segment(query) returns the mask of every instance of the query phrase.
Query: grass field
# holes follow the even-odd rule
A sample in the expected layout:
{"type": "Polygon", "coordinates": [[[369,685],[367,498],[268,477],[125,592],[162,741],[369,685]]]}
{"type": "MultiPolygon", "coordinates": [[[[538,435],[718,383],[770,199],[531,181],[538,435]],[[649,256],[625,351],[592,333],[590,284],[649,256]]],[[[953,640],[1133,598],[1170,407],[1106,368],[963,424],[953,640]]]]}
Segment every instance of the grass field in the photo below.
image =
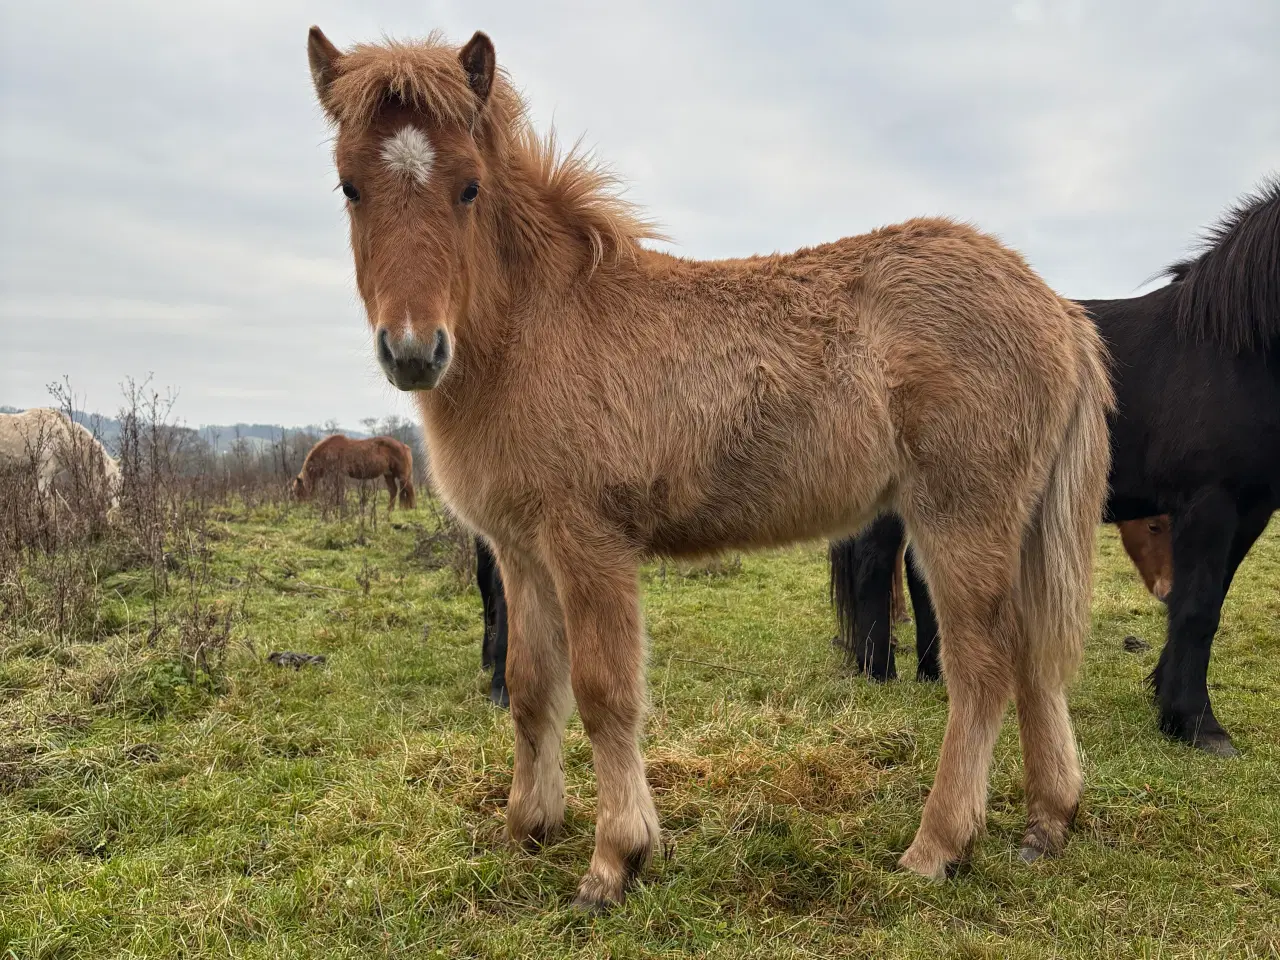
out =
{"type": "MultiPolygon", "coordinates": [[[[956,879],[932,886],[892,867],[912,837],[933,772],[947,707],[943,688],[907,682],[878,687],[845,675],[834,648],[821,545],[746,557],[715,573],[654,565],[644,571],[652,701],[645,750],[667,848],[621,910],[591,919],[567,909],[590,854],[594,794],[589,744],[575,718],[567,738],[568,824],[562,839],[538,855],[508,850],[502,836],[512,754],[510,720],[487,702],[479,661],[481,625],[478,593],[420,559],[427,510],[364,534],[350,521],[325,523],[309,509],[215,512],[205,550],[198,612],[179,572],[155,609],[172,614],[170,627],[155,631],[149,574],[103,560],[98,638],[89,643],[12,617],[0,633],[0,957],[741,957],[1277,957],[1280,941],[1280,523],[1274,523],[1239,571],[1215,646],[1211,677],[1217,711],[1242,753],[1218,760],[1161,738],[1144,681],[1163,640],[1163,608],[1144,592],[1110,528],[1100,537],[1094,628],[1072,703],[1087,785],[1077,829],[1063,858],[1026,867],[1015,858],[1024,818],[1015,725],[1008,721],[996,752],[987,834],[956,879]],[[203,630],[215,638],[230,626],[226,659],[204,671],[172,655],[165,630],[203,630]],[[327,664],[293,671],[266,662],[273,649],[325,654],[327,664]],[[1149,651],[1126,652],[1126,634],[1150,641],[1149,651]]],[[[910,637],[902,633],[900,672],[913,675],[910,637]]]]}

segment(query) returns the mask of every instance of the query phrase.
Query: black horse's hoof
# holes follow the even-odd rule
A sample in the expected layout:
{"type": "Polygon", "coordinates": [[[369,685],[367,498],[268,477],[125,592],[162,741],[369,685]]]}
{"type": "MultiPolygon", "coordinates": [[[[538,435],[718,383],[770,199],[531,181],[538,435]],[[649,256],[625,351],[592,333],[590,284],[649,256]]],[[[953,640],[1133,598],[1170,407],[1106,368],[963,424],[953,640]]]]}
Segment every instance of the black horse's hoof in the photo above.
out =
{"type": "Polygon", "coordinates": [[[507,689],[503,686],[498,688],[491,688],[489,694],[489,698],[494,705],[502,709],[509,709],[510,701],[507,689]]]}
{"type": "Polygon", "coordinates": [[[1218,734],[1208,734],[1199,736],[1195,738],[1192,745],[1201,750],[1214,756],[1225,758],[1239,756],[1239,751],[1232,742],[1229,736],[1225,732],[1218,734]]]}
{"type": "Polygon", "coordinates": [[[881,670],[868,664],[860,664],[855,661],[853,667],[861,677],[875,683],[881,684],[892,682],[897,680],[896,666],[891,665],[881,670]]]}

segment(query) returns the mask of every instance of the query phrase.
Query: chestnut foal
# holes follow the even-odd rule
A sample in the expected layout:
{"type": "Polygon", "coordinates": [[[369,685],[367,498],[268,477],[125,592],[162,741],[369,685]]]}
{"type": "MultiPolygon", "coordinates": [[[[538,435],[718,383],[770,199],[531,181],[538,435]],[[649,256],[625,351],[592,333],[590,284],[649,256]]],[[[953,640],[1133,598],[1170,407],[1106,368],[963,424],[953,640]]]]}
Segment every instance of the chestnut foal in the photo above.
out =
{"type": "Polygon", "coordinates": [[[572,151],[566,158],[534,134],[518,94],[496,66],[493,44],[480,32],[459,49],[438,39],[361,45],[343,53],[312,27],[307,48],[316,92],[336,130],[335,163],[348,210],[357,284],[366,307],[376,357],[390,383],[418,398],[439,494],[460,517],[492,543],[507,595],[510,638],[507,678],[516,737],[507,829],[516,841],[541,841],[561,826],[564,809],[561,734],[575,699],[592,744],[598,789],[595,851],[577,897],[588,908],[619,902],[655,848],[660,832],[639,746],[646,699],[638,566],[649,555],[687,556],[851,533],[886,508],[902,514],[937,598],[952,699],[936,779],[903,867],[936,879],[961,857],[984,823],[989,764],[1008,699],[1016,700],[1026,771],[1027,859],[1062,847],[1082,784],[1065,694],[1088,629],[1092,552],[1109,469],[1106,415],[1113,401],[1102,344],[1082,309],[1054,294],[1017,254],[968,226],[944,219],[920,219],[786,255],[703,263],[645,249],[652,228],[614,195],[612,181],[572,151]]]}

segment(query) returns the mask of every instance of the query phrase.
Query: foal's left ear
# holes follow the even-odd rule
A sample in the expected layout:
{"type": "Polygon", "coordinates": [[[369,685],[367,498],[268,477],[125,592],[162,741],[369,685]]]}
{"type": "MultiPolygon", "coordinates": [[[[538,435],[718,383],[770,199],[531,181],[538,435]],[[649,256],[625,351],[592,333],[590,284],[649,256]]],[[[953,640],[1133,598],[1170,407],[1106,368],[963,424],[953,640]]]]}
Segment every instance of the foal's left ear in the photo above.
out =
{"type": "Polygon", "coordinates": [[[481,31],[477,31],[460,52],[459,59],[468,79],[469,85],[482,105],[487,101],[492,89],[496,68],[496,56],[493,44],[489,37],[481,31]]]}

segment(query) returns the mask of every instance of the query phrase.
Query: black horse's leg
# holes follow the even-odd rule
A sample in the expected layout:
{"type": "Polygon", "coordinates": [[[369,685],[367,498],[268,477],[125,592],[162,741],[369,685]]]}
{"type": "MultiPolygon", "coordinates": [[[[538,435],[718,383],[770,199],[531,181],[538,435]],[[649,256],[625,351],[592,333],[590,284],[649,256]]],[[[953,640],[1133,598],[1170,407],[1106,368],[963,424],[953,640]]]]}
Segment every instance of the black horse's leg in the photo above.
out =
{"type": "Polygon", "coordinates": [[[1160,710],[1160,728],[1166,733],[1219,756],[1236,753],[1229,736],[1213,713],[1207,687],[1207,675],[1213,638],[1218,627],[1228,579],[1229,562],[1241,519],[1234,501],[1224,490],[1208,490],[1172,515],[1173,585],[1168,600],[1168,637],[1151,678],[1160,710]]]}
{"type": "Polygon", "coordinates": [[[494,639],[492,650],[493,671],[489,697],[494,704],[505,709],[509,707],[509,697],[506,685],[505,675],[508,641],[508,624],[506,600],[500,577],[495,572],[497,593],[495,608],[494,639]]]}
{"type": "Polygon", "coordinates": [[[896,678],[896,666],[892,642],[891,593],[897,551],[904,535],[902,521],[895,515],[884,515],[877,519],[857,537],[832,546],[832,591],[844,640],[860,673],[871,679],[882,682],[896,678]]]}
{"type": "Polygon", "coordinates": [[[494,617],[494,599],[492,587],[495,577],[496,561],[484,540],[478,536],[473,539],[476,556],[476,582],[481,596],[483,613],[482,666],[487,669],[493,665],[492,644],[494,617]]]}
{"type": "Polygon", "coordinates": [[[906,563],[907,583],[911,598],[916,627],[917,670],[916,679],[922,682],[937,681],[941,679],[939,630],[935,612],[926,582],[916,566],[914,551],[908,547],[906,563]]]}
{"type": "Polygon", "coordinates": [[[484,628],[482,647],[482,667],[493,668],[489,697],[497,706],[506,707],[509,703],[505,682],[505,667],[507,648],[507,624],[505,596],[500,573],[496,561],[486,542],[481,537],[475,537],[475,545],[477,562],[476,577],[482,599],[484,628]]]}

